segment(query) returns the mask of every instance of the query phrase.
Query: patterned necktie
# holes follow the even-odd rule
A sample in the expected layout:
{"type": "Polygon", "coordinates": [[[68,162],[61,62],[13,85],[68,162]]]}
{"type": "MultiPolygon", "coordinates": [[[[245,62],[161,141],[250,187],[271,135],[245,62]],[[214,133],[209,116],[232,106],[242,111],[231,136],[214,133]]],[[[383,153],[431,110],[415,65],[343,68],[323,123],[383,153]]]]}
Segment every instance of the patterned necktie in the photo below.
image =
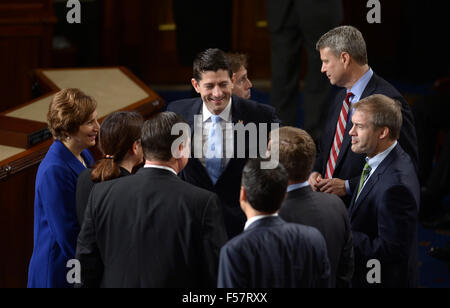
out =
{"type": "Polygon", "coordinates": [[[327,164],[326,172],[325,177],[331,179],[333,175],[335,168],[338,156],[340,151],[346,128],[350,106],[350,100],[349,102],[350,97],[354,95],[353,93],[349,92],[347,94],[342,107],[337,124],[336,130],[329,156],[327,164]]]}
{"type": "Polygon", "coordinates": [[[216,115],[211,115],[212,124],[208,136],[208,145],[206,157],[206,168],[209,175],[214,185],[215,185],[222,172],[222,141],[223,143],[222,134],[222,129],[220,123],[220,117],[216,115]]]}
{"type": "Polygon", "coordinates": [[[361,175],[360,182],[358,187],[357,196],[356,198],[358,198],[363,186],[367,179],[371,171],[371,169],[367,161],[366,164],[365,164],[361,175]]]}

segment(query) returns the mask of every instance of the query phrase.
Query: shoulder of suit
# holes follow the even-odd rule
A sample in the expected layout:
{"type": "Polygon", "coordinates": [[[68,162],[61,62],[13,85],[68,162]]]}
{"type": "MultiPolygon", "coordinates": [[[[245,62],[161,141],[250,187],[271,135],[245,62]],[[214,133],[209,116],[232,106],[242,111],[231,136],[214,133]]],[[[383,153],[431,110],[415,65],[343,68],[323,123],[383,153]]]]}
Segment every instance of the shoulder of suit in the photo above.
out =
{"type": "Polygon", "coordinates": [[[197,103],[201,103],[201,98],[199,97],[194,97],[196,98],[191,98],[178,100],[170,102],[167,106],[167,111],[179,112],[185,110],[192,108],[192,104],[197,103]]]}
{"type": "Polygon", "coordinates": [[[377,75],[374,72],[374,74],[371,81],[375,82],[376,84],[375,93],[372,94],[383,94],[391,98],[399,100],[403,102],[405,100],[404,99],[400,92],[390,83],[381,77],[377,75]]]}

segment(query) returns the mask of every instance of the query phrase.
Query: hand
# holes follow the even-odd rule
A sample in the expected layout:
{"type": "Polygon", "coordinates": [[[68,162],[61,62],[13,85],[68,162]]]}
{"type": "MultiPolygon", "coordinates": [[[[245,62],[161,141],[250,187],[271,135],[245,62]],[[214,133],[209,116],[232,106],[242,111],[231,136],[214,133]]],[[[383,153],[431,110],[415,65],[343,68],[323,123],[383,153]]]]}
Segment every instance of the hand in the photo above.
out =
{"type": "Polygon", "coordinates": [[[319,191],[318,184],[318,183],[322,181],[322,177],[320,173],[316,172],[312,172],[308,180],[309,185],[310,185],[314,192],[315,191],[319,191]]]}
{"type": "Polygon", "coordinates": [[[317,185],[318,189],[322,192],[334,194],[339,196],[342,197],[347,195],[347,193],[345,185],[345,181],[337,178],[333,178],[331,179],[322,179],[317,185]]]}

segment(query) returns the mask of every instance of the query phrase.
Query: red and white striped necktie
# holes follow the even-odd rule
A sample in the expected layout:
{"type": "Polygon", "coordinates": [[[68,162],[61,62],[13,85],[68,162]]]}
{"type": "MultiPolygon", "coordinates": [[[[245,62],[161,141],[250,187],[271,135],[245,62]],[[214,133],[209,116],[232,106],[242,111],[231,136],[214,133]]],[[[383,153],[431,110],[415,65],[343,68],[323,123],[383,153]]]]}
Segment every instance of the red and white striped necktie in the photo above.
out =
{"type": "Polygon", "coordinates": [[[328,161],[327,166],[325,177],[331,179],[333,175],[340,150],[344,136],[345,132],[350,108],[350,104],[349,100],[354,94],[350,92],[347,94],[342,107],[337,124],[336,131],[330,153],[328,161]]]}

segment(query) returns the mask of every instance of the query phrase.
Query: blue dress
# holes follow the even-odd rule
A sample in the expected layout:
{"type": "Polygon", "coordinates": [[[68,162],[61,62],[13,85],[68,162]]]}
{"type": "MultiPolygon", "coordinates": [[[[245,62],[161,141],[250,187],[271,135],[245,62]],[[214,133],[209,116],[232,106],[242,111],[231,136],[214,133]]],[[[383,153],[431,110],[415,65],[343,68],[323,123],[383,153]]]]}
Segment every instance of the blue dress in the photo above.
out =
{"type": "MultiPolygon", "coordinates": [[[[34,247],[29,267],[28,288],[57,288],[70,287],[66,279],[67,272],[71,269],[66,267],[67,261],[74,258],[77,238],[80,228],[76,214],[75,196],[77,177],[86,168],[59,140],[55,140],[40,165],[36,177],[34,211],[34,247]]],[[[88,167],[94,164],[94,160],[89,150],[84,150],[81,154],[88,167]]]]}

